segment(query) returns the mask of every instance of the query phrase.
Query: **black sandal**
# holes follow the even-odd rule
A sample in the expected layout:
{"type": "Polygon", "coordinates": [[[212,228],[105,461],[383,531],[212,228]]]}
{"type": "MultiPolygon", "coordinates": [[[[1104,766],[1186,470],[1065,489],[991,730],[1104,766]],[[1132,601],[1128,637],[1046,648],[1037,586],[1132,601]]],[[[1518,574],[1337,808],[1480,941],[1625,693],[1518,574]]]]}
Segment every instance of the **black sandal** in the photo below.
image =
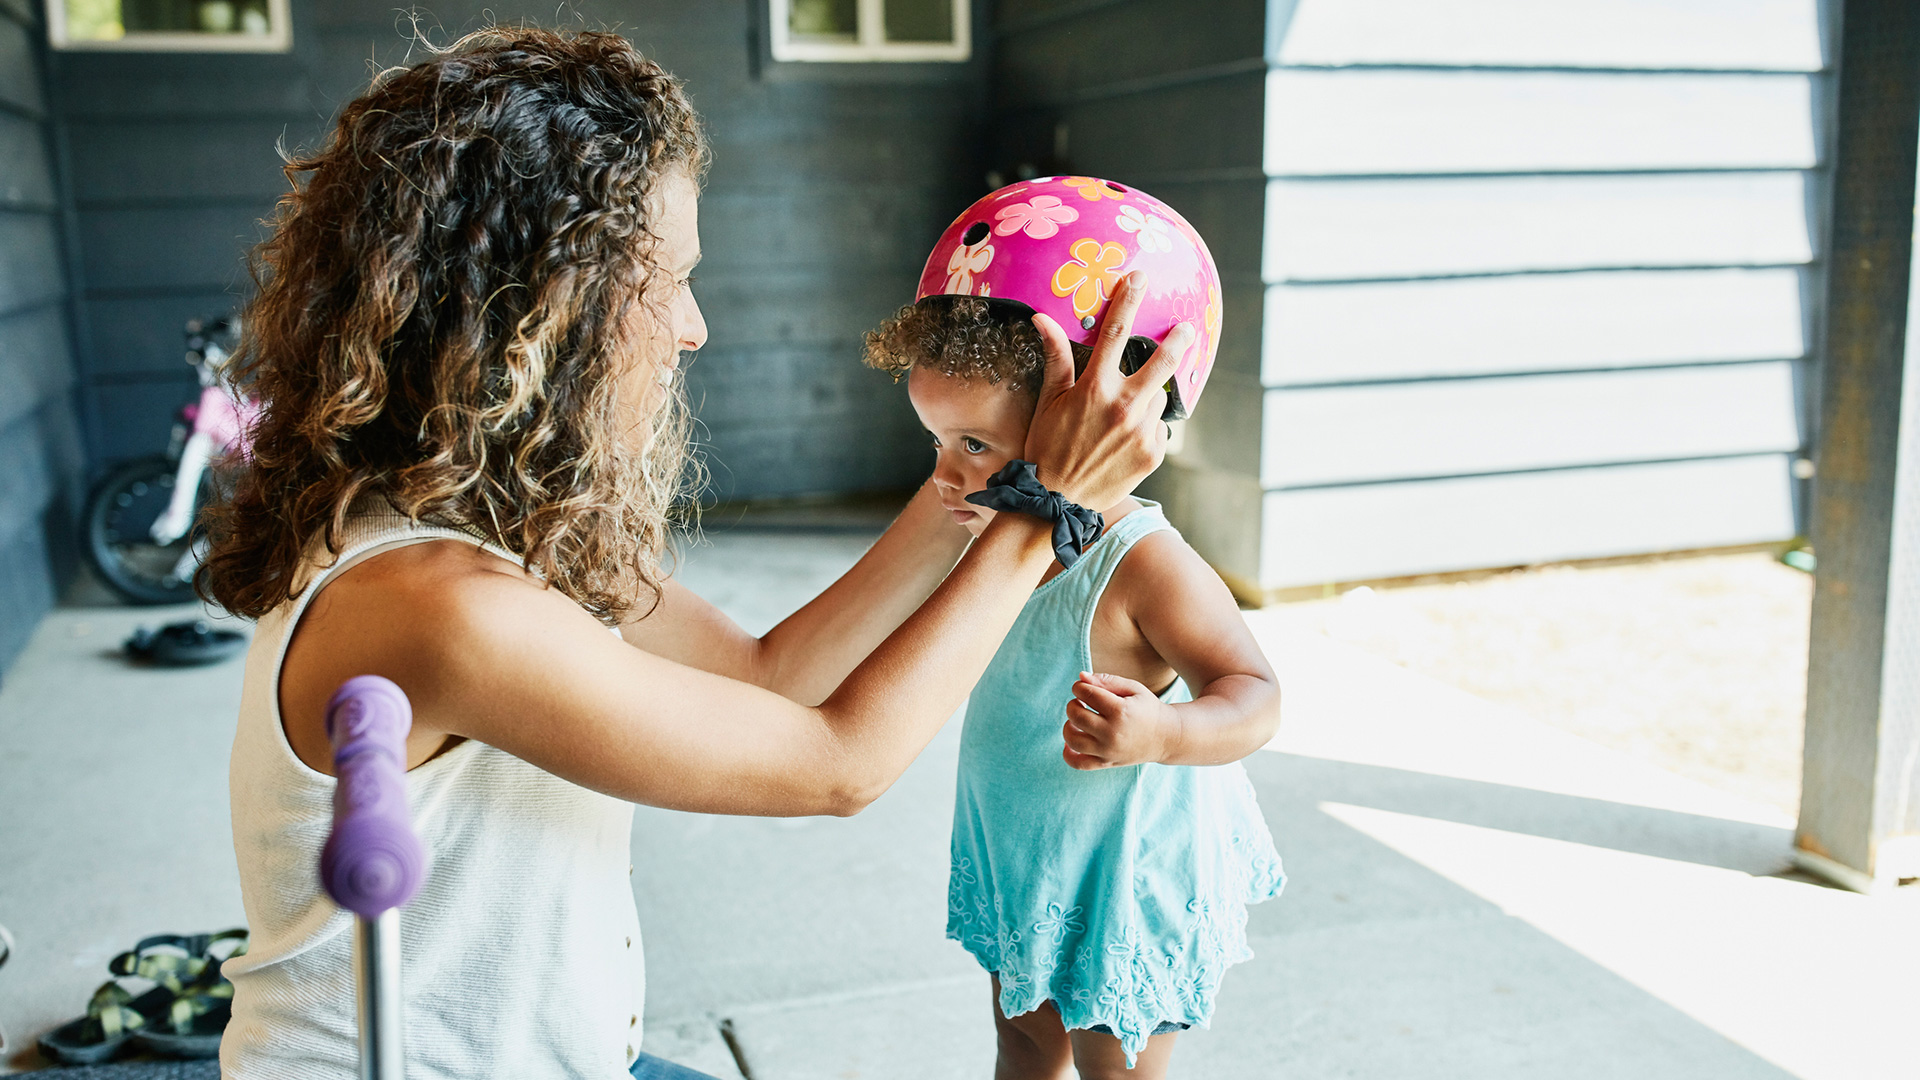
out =
{"type": "Polygon", "coordinates": [[[244,650],[247,644],[246,636],[242,632],[214,628],[201,619],[165,625],[157,630],[139,628],[125,642],[123,648],[130,658],[159,666],[193,666],[216,663],[244,650]]]}
{"type": "Polygon", "coordinates": [[[174,995],[164,987],[156,987],[135,998],[116,980],[109,980],[97,989],[90,1000],[86,1014],[43,1034],[37,1042],[40,1054],[53,1061],[69,1065],[89,1065],[107,1062],[129,1049],[133,1033],[148,1023],[158,1022],[167,1012],[174,995]]]}
{"type": "Polygon", "coordinates": [[[217,1056],[219,1039],[230,1012],[231,985],[219,973],[219,962],[244,950],[247,931],[238,928],[213,935],[157,935],[143,940],[132,950],[116,956],[107,966],[115,977],[102,984],[93,995],[86,1014],[43,1035],[37,1042],[41,1055],[63,1064],[88,1065],[106,1062],[137,1046],[180,1058],[217,1056]],[[158,984],[136,997],[121,984],[120,978],[142,978],[158,984]],[[216,958],[210,951],[218,942],[237,940],[241,945],[216,958]]]}
{"type": "Polygon", "coordinates": [[[199,975],[174,996],[164,1023],[149,1023],[133,1034],[136,1045],[162,1056],[181,1059],[205,1059],[217,1057],[223,1032],[230,1019],[233,985],[221,974],[221,963],[246,951],[248,932],[244,929],[233,929],[216,934],[195,936],[190,947],[206,961],[199,975]],[[233,948],[216,954],[216,948],[221,942],[236,942],[233,948]]]}

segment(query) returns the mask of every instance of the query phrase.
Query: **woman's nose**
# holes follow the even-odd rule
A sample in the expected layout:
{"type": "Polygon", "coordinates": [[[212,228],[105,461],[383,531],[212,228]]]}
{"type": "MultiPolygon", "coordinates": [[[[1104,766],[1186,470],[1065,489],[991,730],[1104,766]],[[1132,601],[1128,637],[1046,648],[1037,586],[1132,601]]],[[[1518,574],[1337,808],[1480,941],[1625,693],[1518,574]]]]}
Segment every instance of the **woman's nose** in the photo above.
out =
{"type": "Polygon", "coordinates": [[[704,346],[708,336],[708,330],[702,313],[696,300],[689,293],[684,297],[678,345],[681,350],[690,352],[697,351],[704,346]]]}

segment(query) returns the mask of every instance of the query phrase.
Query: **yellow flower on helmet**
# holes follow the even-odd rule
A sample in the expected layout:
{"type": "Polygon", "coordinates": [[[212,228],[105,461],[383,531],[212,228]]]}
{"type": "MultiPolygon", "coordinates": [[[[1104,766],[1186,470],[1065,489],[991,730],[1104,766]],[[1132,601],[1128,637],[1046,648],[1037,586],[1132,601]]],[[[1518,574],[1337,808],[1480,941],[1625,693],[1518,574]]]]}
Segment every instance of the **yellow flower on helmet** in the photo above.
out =
{"type": "Polygon", "coordinates": [[[1071,295],[1076,316],[1083,318],[1093,314],[1108,299],[1121,274],[1128,252],[1122,245],[1112,242],[1102,243],[1089,237],[1075,242],[1070,249],[1072,259],[1058,268],[1052,279],[1051,286],[1055,296],[1064,297],[1071,295]]]}
{"type": "Polygon", "coordinates": [[[1078,189],[1080,195],[1089,201],[1097,202],[1104,198],[1120,200],[1125,198],[1125,194],[1105,181],[1094,177],[1076,176],[1063,180],[1066,186],[1078,189]]]}

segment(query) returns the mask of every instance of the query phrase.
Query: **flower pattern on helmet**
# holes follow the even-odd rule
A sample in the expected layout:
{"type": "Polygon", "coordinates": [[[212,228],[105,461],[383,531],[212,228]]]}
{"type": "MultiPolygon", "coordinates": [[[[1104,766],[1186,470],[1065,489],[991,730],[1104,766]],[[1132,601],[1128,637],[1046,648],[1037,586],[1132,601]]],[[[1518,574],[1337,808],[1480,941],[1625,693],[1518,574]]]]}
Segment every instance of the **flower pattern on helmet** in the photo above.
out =
{"type": "Polygon", "coordinates": [[[1068,177],[1062,182],[1067,186],[1077,189],[1081,196],[1091,202],[1098,202],[1104,198],[1124,200],[1125,194],[1112,186],[1107,181],[1092,177],[1083,176],[1068,177]]]}
{"type": "Polygon", "coordinates": [[[1165,219],[1144,214],[1134,205],[1123,205],[1116,220],[1117,227],[1125,231],[1137,234],[1141,250],[1148,252],[1164,252],[1173,250],[1173,241],[1169,226],[1165,219]]]}
{"type": "Polygon", "coordinates": [[[1138,335],[1159,342],[1179,323],[1190,323],[1198,333],[1176,365],[1173,378],[1182,408],[1190,410],[1201,398],[1224,325],[1223,315],[1208,323],[1209,285],[1219,286],[1218,271],[1204,241],[1184,216],[1149,193],[1087,175],[1026,178],[985,194],[952,220],[921,267],[914,298],[961,295],[1016,301],[1056,320],[1071,340],[1085,342],[1093,337],[1097,318],[1118,287],[1118,275],[1138,268],[1149,273],[1134,327],[1138,335]]]}
{"type": "Polygon", "coordinates": [[[1218,286],[1209,284],[1208,289],[1208,298],[1204,313],[1204,321],[1209,341],[1217,341],[1222,315],[1221,294],[1218,286]]]}
{"type": "Polygon", "coordinates": [[[1074,208],[1064,205],[1056,195],[1036,195],[1031,201],[1011,204],[998,210],[995,215],[997,222],[993,229],[996,234],[1006,236],[1022,230],[1032,239],[1047,239],[1057,234],[1060,225],[1078,220],[1079,214],[1074,208]]]}
{"type": "Polygon", "coordinates": [[[1056,296],[1071,297],[1076,316],[1082,318],[1093,314],[1109,298],[1129,254],[1123,246],[1112,242],[1102,243],[1089,237],[1075,241],[1070,250],[1071,260],[1057,268],[1050,285],[1056,296]]]}
{"type": "Polygon", "coordinates": [[[949,273],[945,286],[945,293],[966,295],[973,291],[974,278],[991,264],[994,256],[994,248],[983,239],[978,243],[956,247],[946,267],[949,273]]]}

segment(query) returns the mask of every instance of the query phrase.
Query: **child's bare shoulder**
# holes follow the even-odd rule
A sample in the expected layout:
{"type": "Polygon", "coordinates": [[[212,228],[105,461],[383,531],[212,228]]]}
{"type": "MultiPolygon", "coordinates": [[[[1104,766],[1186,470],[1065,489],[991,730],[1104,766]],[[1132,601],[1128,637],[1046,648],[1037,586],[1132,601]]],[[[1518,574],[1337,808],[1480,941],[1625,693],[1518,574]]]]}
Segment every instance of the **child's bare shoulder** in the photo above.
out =
{"type": "Polygon", "coordinates": [[[1176,672],[1195,690],[1229,674],[1254,674],[1271,682],[1272,670],[1250,632],[1232,592],[1218,574],[1175,530],[1161,529],[1140,538],[1115,569],[1097,615],[1093,644],[1096,663],[1105,655],[1126,668],[1096,668],[1110,673],[1123,675],[1154,688],[1163,687],[1176,672]]]}
{"type": "Polygon", "coordinates": [[[1139,600],[1156,604],[1177,599],[1187,602],[1200,602],[1237,615],[1238,607],[1230,591],[1217,573],[1176,530],[1169,528],[1155,531],[1139,539],[1120,561],[1113,574],[1108,591],[1128,600],[1139,600]]]}
{"type": "Polygon", "coordinates": [[[1218,574],[1174,529],[1159,529],[1139,539],[1119,562],[1100,601],[1102,633],[1111,642],[1117,637],[1130,638],[1146,646],[1146,624],[1177,625],[1184,633],[1205,635],[1223,631],[1241,621],[1238,603],[1218,574]]]}
{"type": "Polygon", "coordinates": [[[1179,673],[1205,684],[1221,665],[1247,667],[1252,646],[1235,598],[1217,573],[1175,530],[1161,528],[1138,539],[1117,565],[1097,606],[1089,642],[1097,670],[1130,678],[1157,690],[1179,673]]]}

